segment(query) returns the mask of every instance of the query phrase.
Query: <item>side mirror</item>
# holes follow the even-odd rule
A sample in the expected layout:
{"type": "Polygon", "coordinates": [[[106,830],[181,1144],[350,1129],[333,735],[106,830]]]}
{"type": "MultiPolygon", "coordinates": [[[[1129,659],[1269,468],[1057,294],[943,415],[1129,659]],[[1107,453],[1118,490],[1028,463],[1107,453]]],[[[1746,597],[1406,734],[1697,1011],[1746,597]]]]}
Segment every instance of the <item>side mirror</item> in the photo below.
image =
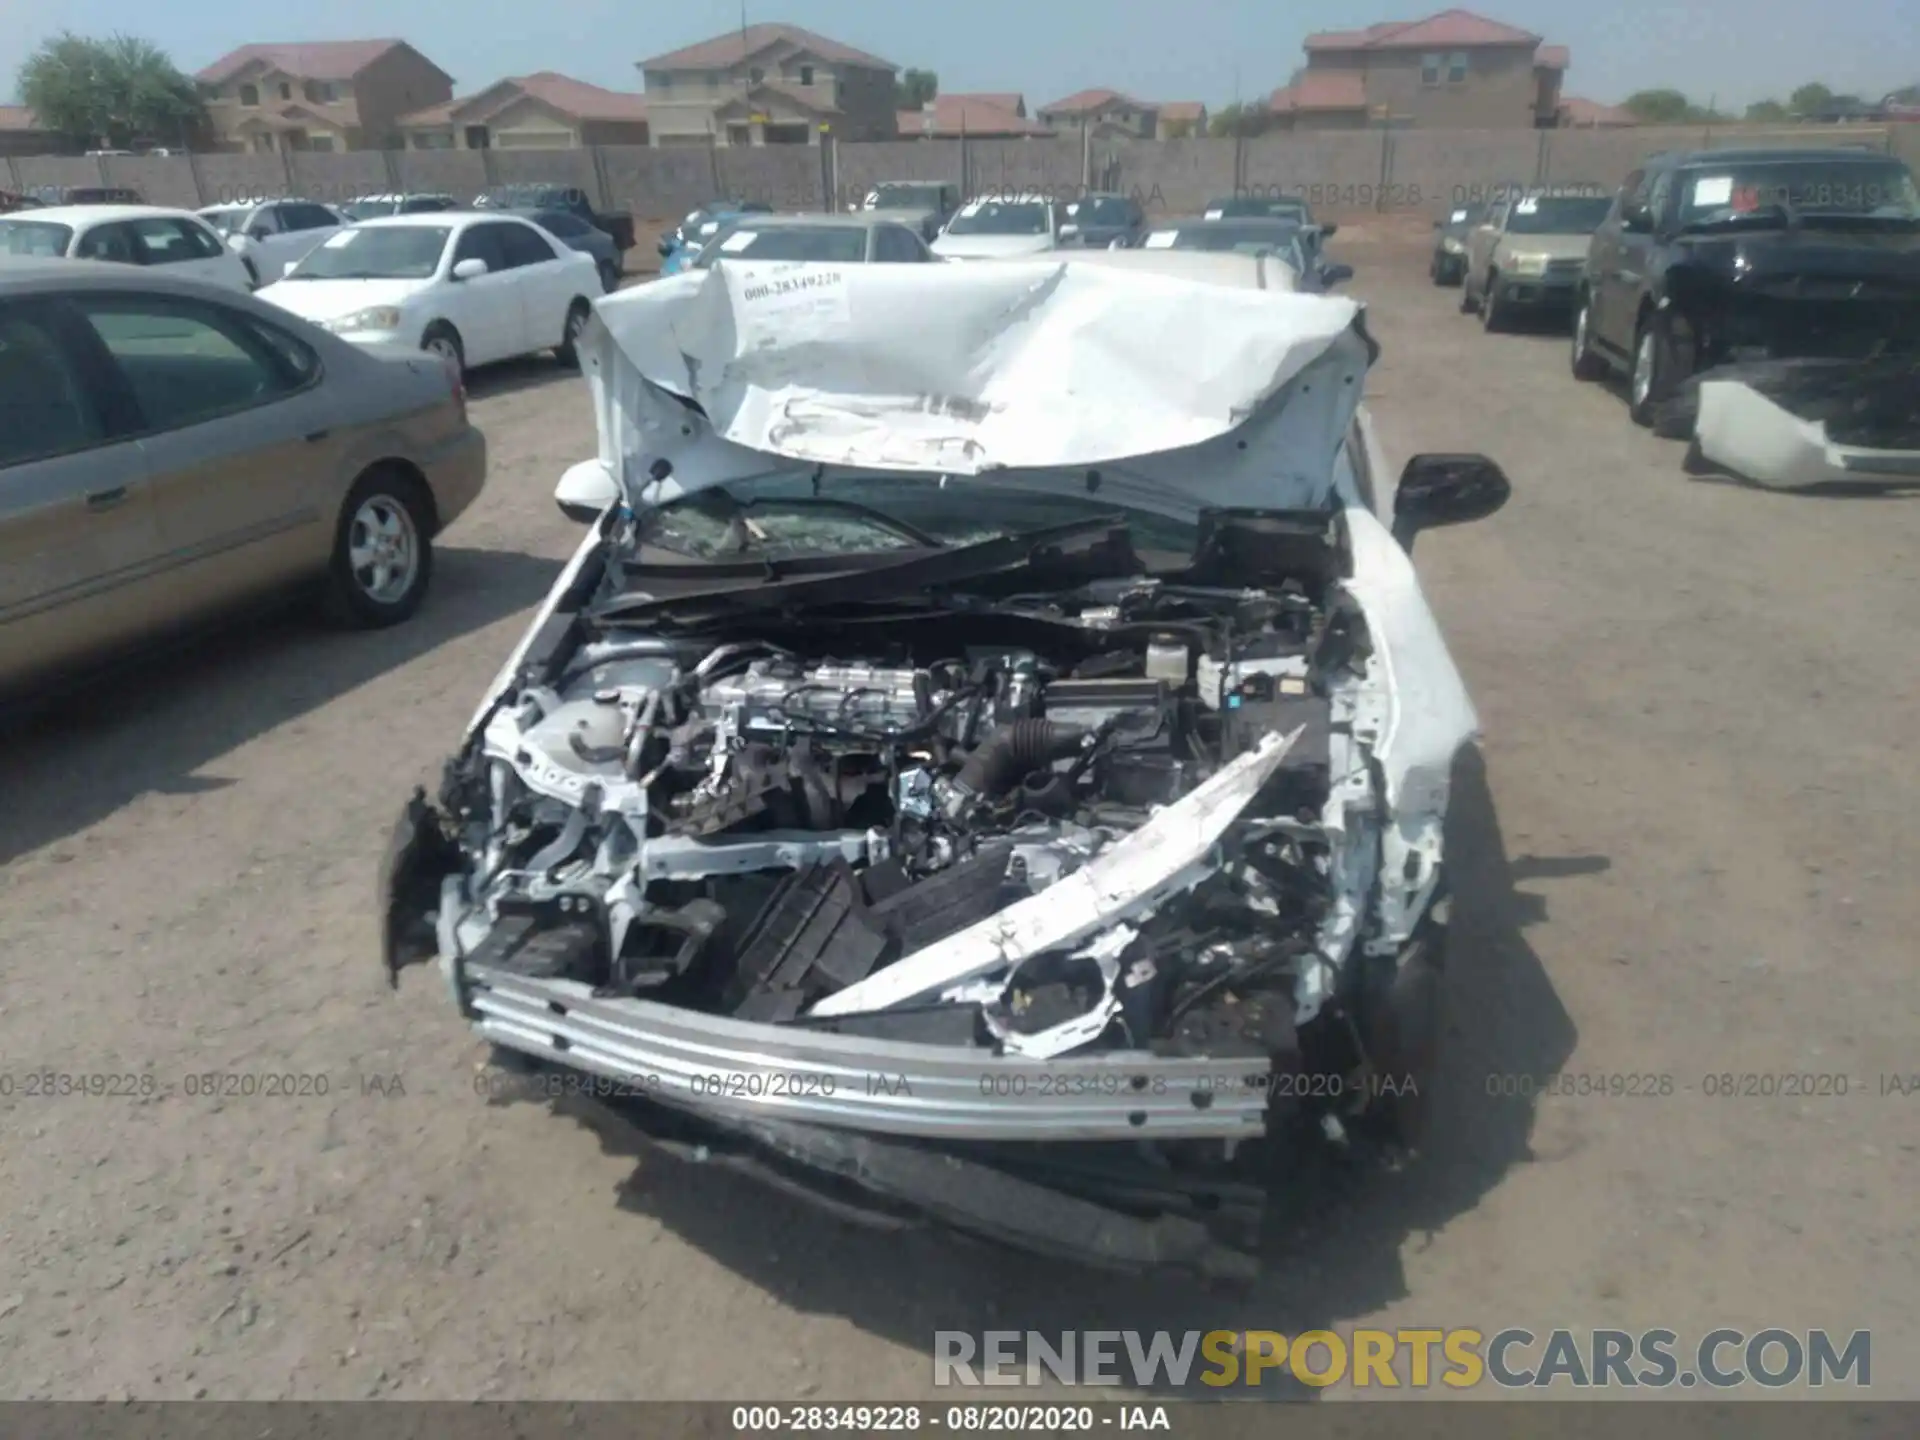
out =
{"type": "Polygon", "coordinates": [[[658,241],[656,246],[657,252],[663,258],[671,254],[674,246],[671,236],[662,236],[658,241]]]}
{"type": "Polygon", "coordinates": [[[1322,273],[1323,283],[1330,287],[1348,282],[1354,277],[1354,271],[1351,266],[1343,264],[1335,264],[1325,267],[1322,273]]]}
{"type": "Polygon", "coordinates": [[[1337,223],[1333,222],[1321,222],[1320,228],[1323,238],[1330,238],[1338,232],[1339,227],[1337,223]]]}
{"type": "Polygon", "coordinates": [[[247,234],[253,239],[263,241],[271,237],[273,232],[269,227],[263,224],[257,224],[248,228],[247,234]]]}
{"type": "Polygon", "coordinates": [[[459,282],[477,278],[488,273],[488,263],[483,259],[471,257],[456,262],[452,268],[451,278],[459,282]]]}
{"type": "Polygon", "coordinates": [[[1492,515],[1505,504],[1511,493],[1510,483],[1496,462],[1481,454],[1416,454],[1407,461],[1394,496],[1393,535],[1409,551],[1415,536],[1422,530],[1471,522],[1492,515]]]}

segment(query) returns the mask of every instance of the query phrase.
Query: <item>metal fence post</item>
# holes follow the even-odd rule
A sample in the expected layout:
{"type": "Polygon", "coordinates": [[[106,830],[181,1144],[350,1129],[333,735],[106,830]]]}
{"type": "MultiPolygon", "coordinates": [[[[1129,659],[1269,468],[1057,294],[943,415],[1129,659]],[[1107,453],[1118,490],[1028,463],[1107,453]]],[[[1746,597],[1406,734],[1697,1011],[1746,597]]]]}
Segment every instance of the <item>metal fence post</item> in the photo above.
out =
{"type": "Polygon", "coordinates": [[[8,156],[0,159],[4,159],[8,180],[8,188],[16,193],[22,192],[23,186],[18,170],[12,157],[8,156]]]}
{"type": "Polygon", "coordinates": [[[282,164],[284,183],[282,193],[283,197],[292,196],[294,192],[294,179],[291,155],[289,150],[283,148],[279,151],[282,164]]]}
{"type": "Polygon", "coordinates": [[[187,157],[195,195],[194,207],[198,208],[211,203],[206,198],[203,178],[197,153],[189,149],[187,157]]]}
{"type": "Polygon", "coordinates": [[[1379,212],[1386,209],[1386,198],[1390,190],[1393,171],[1393,133],[1391,127],[1383,125],[1380,134],[1379,178],[1374,209],[1379,212]]]}
{"type": "Polygon", "coordinates": [[[1538,135],[1535,176],[1533,182],[1536,188],[1544,187],[1552,182],[1551,130],[1542,129],[1538,135]]]}

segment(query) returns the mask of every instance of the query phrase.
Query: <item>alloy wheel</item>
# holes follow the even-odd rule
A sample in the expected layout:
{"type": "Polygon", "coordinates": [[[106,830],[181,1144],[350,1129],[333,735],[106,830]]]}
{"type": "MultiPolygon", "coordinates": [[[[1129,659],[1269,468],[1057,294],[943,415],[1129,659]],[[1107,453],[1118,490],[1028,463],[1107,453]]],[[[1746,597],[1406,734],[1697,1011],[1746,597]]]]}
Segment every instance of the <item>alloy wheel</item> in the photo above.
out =
{"type": "Polygon", "coordinates": [[[413,585],[419,566],[420,547],[412,518],[403,503],[388,494],[375,494],[364,501],[353,516],[348,539],[348,563],[356,585],[370,599],[380,604],[394,604],[404,598],[413,585]]]}

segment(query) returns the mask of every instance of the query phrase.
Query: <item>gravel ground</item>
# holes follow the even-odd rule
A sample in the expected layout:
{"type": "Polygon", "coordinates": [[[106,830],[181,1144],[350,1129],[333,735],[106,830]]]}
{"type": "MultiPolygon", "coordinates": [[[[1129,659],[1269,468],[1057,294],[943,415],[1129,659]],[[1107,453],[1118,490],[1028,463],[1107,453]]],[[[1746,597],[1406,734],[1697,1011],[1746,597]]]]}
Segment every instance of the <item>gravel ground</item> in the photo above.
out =
{"type": "Polygon", "coordinates": [[[1678,447],[1635,430],[1618,395],[1570,381],[1560,335],[1483,336],[1423,274],[1424,256],[1354,224],[1339,239],[1384,350],[1372,406],[1390,452],[1484,450],[1508,468],[1516,496],[1495,520],[1422,538],[1417,558],[1482,713],[1487,740],[1455,785],[1456,916],[1448,1062],[1432,1153],[1398,1175],[1301,1174],[1253,1294],[1214,1296],[1176,1282],[1092,1276],[933,1234],[877,1237],[730,1178],[644,1153],[602,1112],[476,1094],[480,1054],[427,970],[390,995],[378,966],[371,895],[385,827],[411,785],[431,781],[488,679],[578,536],[549,498],[560,469],[593,445],[584,387],[539,361],[479,378],[473,410],[494,448],[487,494],[444,538],[435,592],[410,626],[352,637],[278,619],[132,672],[14,734],[0,761],[0,1073],[15,1080],[0,1113],[0,1393],[8,1397],[904,1397],[928,1392],[934,1329],[1412,1325],[1873,1328],[1876,1393],[1917,1395],[1915,1213],[1920,1100],[1880,1094],[1881,1075],[1919,1071],[1913,964],[1920,900],[1903,863],[1920,849],[1920,769],[1914,751],[1920,500],[1788,497],[1686,478],[1678,447]],[[1492,1098],[1502,1075],[1671,1076],[1667,1096],[1492,1098]],[[1846,1098],[1707,1097],[1706,1075],[1843,1074],[1846,1098]],[[24,1076],[37,1071],[156,1077],[152,1098],[25,1098],[24,1076]],[[295,1076],[292,1096],[187,1094],[203,1074],[295,1076]]]}

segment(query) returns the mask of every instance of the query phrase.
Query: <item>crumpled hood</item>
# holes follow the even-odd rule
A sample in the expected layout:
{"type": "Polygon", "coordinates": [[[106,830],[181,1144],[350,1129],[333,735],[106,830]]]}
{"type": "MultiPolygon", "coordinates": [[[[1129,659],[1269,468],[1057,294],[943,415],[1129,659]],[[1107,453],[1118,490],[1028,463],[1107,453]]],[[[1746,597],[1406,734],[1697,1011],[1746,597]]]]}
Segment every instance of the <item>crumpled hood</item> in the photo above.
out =
{"type": "Polygon", "coordinates": [[[429,282],[417,280],[370,280],[362,279],[316,280],[295,279],[278,281],[264,286],[256,292],[257,297],[303,318],[317,322],[333,319],[376,306],[400,306],[429,282]]]}
{"type": "Polygon", "coordinates": [[[935,254],[948,258],[999,258],[1041,254],[1054,248],[1055,242],[1052,235],[957,235],[949,233],[940,236],[931,246],[935,254]]]}
{"type": "Polygon", "coordinates": [[[1190,516],[1203,506],[1309,508],[1327,501],[1334,457],[1358,404],[1373,349],[1352,299],[1246,289],[1073,262],[1034,259],[980,267],[727,263],[602,297],[582,345],[600,429],[600,460],[636,510],[735,479],[806,464],[901,473],[1101,496],[1158,513],[1190,516]]]}

